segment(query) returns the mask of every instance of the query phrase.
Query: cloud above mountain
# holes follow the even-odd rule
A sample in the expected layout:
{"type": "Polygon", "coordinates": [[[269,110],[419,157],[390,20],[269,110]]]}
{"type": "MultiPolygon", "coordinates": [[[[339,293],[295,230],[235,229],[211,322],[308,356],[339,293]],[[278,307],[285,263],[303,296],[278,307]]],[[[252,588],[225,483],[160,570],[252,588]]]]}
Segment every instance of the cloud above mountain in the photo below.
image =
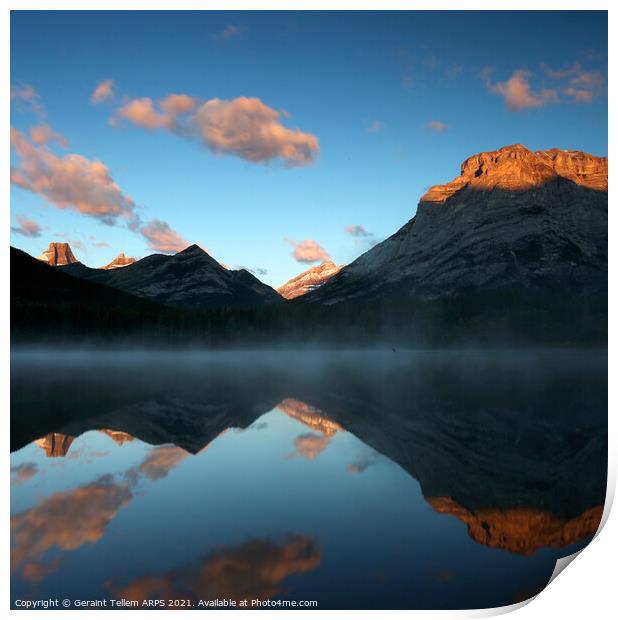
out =
{"type": "Polygon", "coordinates": [[[288,239],[285,241],[295,248],[292,255],[297,262],[309,264],[331,259],[329,255],[324,248],[319,245],[315,240],[310,239],[306,239],[300,242],[288,239]]]}
{"type": "Polygon", "coordinates": [[[11,170],[11,183],[42,196],[50,203],[61,209],[69,209],[98,219],[107,224],[114,224],[119,218],[130,219],[135,216],[135,204],[132,198],[123,192],[113,179],[107,167],[100,161],[93,161],[77,154],[56,155],[43,144],[31,143],[21,131],[11,128],[11,144],[20,159],[19,165],[11,170]]]}
{"type": "Polygon", "coordinates": [[[492,83],[489,79],[487,82],[487,87],[490,92],[499,95],[503,97],[508,110],[514,111],[521,110],[528,108],[540,108],[550,103],[556,103],[558,100],[558,95],[556,90],[547,88],[534,92],[530,85],[531,72],[523,69],[517,69],[507,81],[492,83]]]}
{"type": "Polygon", "coordinates": [[[541,108],[549,104],[554,104],[562,102],[572,102],[582,104],[588,104],[601,95],[605,89],[605,77],[597,70],[585,70],[580,63],[576,62],[571,65],[560,69],[553,69],[547,64],[541,63],[541,77],[535,76],[540,83],[537,88],[533,88],[532,83],[535,74],[527,69],[516,69],[505,82],[493,82],[492,78],[494,71],[493,67],[486,67],[481,71],[480,76],[485,83],[489,92],[502,96],[509,111],[517,111],[533,108],[541,108]]]}
{"type": "Polygon", "coordinates": [[[37,238],[41,236],[42,227],[38,223],[23,216],[17,215],[16,218],[20,226],[11,226],[11,232],[27,237],[32,238],[37,238]]]}
{"type": "Polygon", "coordinates": [[[130,100],[117,110],[110,123],[117,126],[121,120],[125,120],[150,131],[166,130],[176,135],[198,140],[216,154],[233,155],[254,163],[265,163],[278,159],[282,160],[287,167],[298,167],[312,163],[319,152],[319,142],[317,137],[301,130],[288,128],[282,124],[281,117],[287,115],[270,107],[256,97],[238,97],[229,101],[216,98],[201,102],[190,95],[173,94],[160,101],[144,98],[130,100]]]}
{"type": "Polygon", "coordinates": [[[181,251],[190,245],[185,239],[170,227],[167,223],[155,218],[139,229],[141,233],[147,241],[150,248],[156,251],[166,253],[173,253],[181,251]]]}
{"type": "MultiPolygon", "coordinates": [[[[94,218],[107,225],[123,224],[131,231],[142,235],[152,249],[162,252],[177,252],[190,244],[165,222],[155,218],[143,224],[134,200],[120,188],[105,165],[97,160],[90,160],[78,154],[57,155],[49,147],[52,139],[60,143],[62,138],[47,125],[39,125],[31,130],[32,141],[15,128],[11,128],[11,144],[19,159],[19,164],[11,168],[11,183],[42,197],[50,204],[62,210],[69,210],[94,218]]],[[[14,233],[32,237],[37,236],[40,231],[32,221],[22,221],[19,227],[11,228],[14,233]]]]}

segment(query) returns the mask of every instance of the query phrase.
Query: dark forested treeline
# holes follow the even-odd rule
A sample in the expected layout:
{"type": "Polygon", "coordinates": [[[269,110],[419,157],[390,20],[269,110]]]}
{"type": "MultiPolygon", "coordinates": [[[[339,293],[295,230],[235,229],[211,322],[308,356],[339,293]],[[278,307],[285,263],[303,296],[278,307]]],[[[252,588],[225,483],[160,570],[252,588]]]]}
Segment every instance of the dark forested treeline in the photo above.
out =
{"type": "Polygon", "coordinates": [[[13,344],[131,345],[136,346],[370,346],[374,345],[431,347],[486,346],[603,345],[607,343],[607,296],[586,297],[563,291],[504,290],[485,292],[474,291],[447,299],[433,300],[390,300],[379,303],[352,303],[325,305],[303,303],[302,299],[253,309],[223,309],[198,312],[177,309],[136,297],[112,288],[70,276],[46,265],[18,250],[11,250],[11,335],[13,344]]]}

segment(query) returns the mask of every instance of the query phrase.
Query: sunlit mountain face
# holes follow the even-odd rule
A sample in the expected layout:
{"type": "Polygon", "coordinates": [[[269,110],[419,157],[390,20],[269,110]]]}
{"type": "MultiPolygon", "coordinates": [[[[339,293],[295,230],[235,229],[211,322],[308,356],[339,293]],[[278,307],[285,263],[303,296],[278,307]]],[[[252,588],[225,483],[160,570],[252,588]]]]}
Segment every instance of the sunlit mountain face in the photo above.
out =
{"type": "Polygon", "coordinates": [[[575,352],[410,353],[390,350],[346,353],[139,354],[15,353],[12,360],[11,511],[11,573],[13,598],[121,598],[138,601],[146,599],[316,600],[320,608],[481,608],[508,604],[535,594],[549,581],[557,559],[584,548],[598,528],[605,500],[607,435],[607,353],[575,352]]]}

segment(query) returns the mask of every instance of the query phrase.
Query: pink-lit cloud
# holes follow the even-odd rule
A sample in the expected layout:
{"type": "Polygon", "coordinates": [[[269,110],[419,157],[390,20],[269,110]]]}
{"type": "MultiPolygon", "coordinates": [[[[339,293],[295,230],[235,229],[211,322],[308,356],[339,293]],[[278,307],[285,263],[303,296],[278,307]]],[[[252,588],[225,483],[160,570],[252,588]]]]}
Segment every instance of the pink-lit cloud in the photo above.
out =
{"type": "Polygon", "coordinates": [[[306,239],[300,242],[287,239],[286,241],[295,248],[292,255],[296,261],[308,264],[331,259],[326,251],[314,240],[310,239],[306,239]]]}
{"type": "Polygon", "coordinates": [[[184,94],[171,94],[163,100],[156,102],[147,97],[129,101],[118,110],[112,120],[112,124],[117,124],[120,119],[125,119],[140,127],[151,131],[161,129],[172,131],[179,131],[180,127],[177,123],[179,117],[194,109],[198,104],[197,99],[184,94]]]}
{"type": "Polygon", "coordinates": [[[313,162],[319,151],[319,141],[314,135],[299,130],[286,128],[279,119],[287,114],[269,107],[257,98],[241,97],[231,100],[211,99],[198,105],[198,100],[187,95],[174,94],[156,103],[151,98],[134,99],[122,106],[110,120],[115,126],[123,119],[151,131],[163,129],[184,137],[199,139],[204,145],[217,154],[234,155],[251,162],[263,163],[281,158],[288,167],[304,166],[313,162]]]}
{"type": "Polygon", "coordinates": [[[11,229],[12,232],[26,237],[32,238],[36,238],[40,237],[43,229],[38,223],[23,216],[17,215],[16,219],[20,226],[12,226],[11,229]]]}
{"type": "MultiPolygon", "coordinates": [[[[165,222],[155,218],[146,223],[142,223],[134,200],[120,189],[108,169],[102,162],[88,159],[78,154],[69,154],[59,157],[48,148],[50,136],[58,139],[51,128],[40,126],[32,130],[33,142],[17,129],[11,128],[11,143],[20,160],[17,166],[11,168],[11,183],[39,195],[57,208],[71,210],[96,219],[108,225],[124,224],[131,231],[142,235],[150,247],[160,252],[175,252],[183,249],[190,244],[165,222]]],[[[30,224],[16,228],[13,232],[35,237],[37,230],[30,224]]],[[[183,109],[183,101],[169,98],[166,103],[168,110],[183,109]]],[[[72,240],[74,246],[82,242],[72,240]]]]}
{"type": "Polygon", "coordinates": [[[372,121],[370,125],[368,126],[367,131],[370,133],[376,133],[381,131],[384,129],[385,125],[383,121],[377,119],[372,121]]]}
{"type": "Polygon", "coordinates": [[[313,135],[297,130],[291,130],[282,125],[279,119],[281,113],[266,105],[258,98],[239,97],[233,100],[212,99],[201,105],[193,119],[203,143],[216,153],[233,154],[253,162],[267,162],[279,157],[289,166],[301,166],[312,162],[319,151],[318,139],[313,135]]]}
{"type": "Polygon", "coordinates": [[[18,130],[11,128],[11,144],[20,159],[19,165],[11,170],[11,183],[44,197],[48,202],[61,209],[69,209],[98,219],[108,224],[114,224],[119,218],[130,219],[135,216],[135,204],[131,197],[125,194],[113,179],[108,169],[102,162],[88,159],[78,154],[69,154],[59,157],[42,144],[38,145],[30,141],[18,130]]]}
{"type": "Polygon", "coordinates": [[[547,65],[542,64],[541,67],[545,75],[551,80],[559,83],[562,86],[561,93],[569,99],[577,103],[589,104],[597,97],[604,92],[605,82],[605,78],[599,71],[593,70],[585,70],[579,62],[577,62],[570,66],[559,70],[554,70],[547,65]]]}
{"type": "Polygon", "coordinates": [[[168,473],[183,461],[189,454],[183,449],[173,445],[164,445],[151,448],[146,457],[139,467],[139,471],[148,478],[154,481],[166,477],[168,473]]]}
{"type": "Polygon", "coordinates": [[[119,509],[127,504],[132,497],[130,485],[126,483],[115,483],[111,477],[106,476],[90,484],[64,492],[56,492],[32,507],[11,516],[11,534],[13,543],[11,554],[11,570],[16,572],[21,566],[25,579],[38,580],[50,572],[40,563],[44,556],[53,549],[67,551],[77,549],[85,544],[94,544],[102,538],[109,524],[115,517],[119,509]]]}
{"type": "Polygon", "coordinates": [[[314,460],[327,448],[332,438],[331,436],[313,433],[304,433],[297,436],[294,442],[295,452],[291,455],[294,456],[298,455],[309,460],[314,460]]]}
{"type": "Polygon", "coordinates": [[[54,141],[64,149],[68,148],[68,142],[62,135],[54,131],[47,123],[42,123],[30,129],[31,138],[33,142],[39,145],[44,145],[54,141]]]}
{"type": "Polygon", "coordinates": [[[492,77],[494,73],[494,67],[486,67],[479,74],[489,91],[504,98],[508,110],[515,111],[531,108],[541,108],[549,104],[564,102],[573,102],[583,104],[592,103],[596,98],[604,93],[606,81],[602,73],[596,70],[585,70],[579,61],[555,70],[545,63],[540,66],[545,83],[534,89],[532,85],[533,74],[529,71],[524,69],[515,70],[509,79],[503,82],[493,82],[492,77]]]}
{"type": "Polygon", "coordinates": [[[175,231],[170,228],[169,224],[155,218],[140,228],[141,235],[147,240],[149,247],[156,251],[166,253],[173,253],[181,251],[191,244],[175,231]]]}
{"type": "Polygon", "coordinates": [[[97,104],[104,101],[109,99],[113,96],[114,92],[114,81],[111,79],[107,79],[99,82],[96,86],[91,96],[91,103],[97,104]]]}
{"type": "Polygon", "coordinates": [[[196,562],[159,574],[150,572],[131,581],[121,588],[109,586],[116,597],[139,602],[149,599],[159,598],[166,601],[182,598],[195,598],[208,599],[223,598],[237,601],[257,599],[274,599],[280,594],[288,594],[290,589],[283,584],[288,577],[316,569],[320,565],[321,555],[318,541],[314,537],[297,534],[289,534],[286,540],[278,543],[267,539],[252,539],[236,547],[217,547],[196,562]]]}
{"type": "Polygon", "coordinates": [[[520,69],[515,71],[509,79],[504,82],[491,83],[491,81],[487,80],[487,86],[490,92],[500,95],[504,98],[507,109],[513,111],[517,111],[529,108],[541,108],[548,104],[558,102],[558,92],[554,89],[542,89],[535,92],[532,89],[530,83],[531,73],[526,70],[520,69]]]}

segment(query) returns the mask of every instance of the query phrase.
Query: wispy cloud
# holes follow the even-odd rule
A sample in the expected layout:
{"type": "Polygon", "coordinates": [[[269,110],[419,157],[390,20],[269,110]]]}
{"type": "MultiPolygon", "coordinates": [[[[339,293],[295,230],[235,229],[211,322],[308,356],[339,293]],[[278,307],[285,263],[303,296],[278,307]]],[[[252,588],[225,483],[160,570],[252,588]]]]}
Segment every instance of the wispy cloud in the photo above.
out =
{"type": "Polygon", "coordinates": [[[585,70],[579,62],[576,62],[571,65],[561,69],[554,70],[549,66],[545,64],[541,65],[542,70],[548,78],[558,83],[562,94],[574,102],[588,104],[603,93],[605,85],[605,78],[599,71],[593,70],[585,70]]]}
{"type": "Polygon", "coordinates": [[[426,128],[434,132],[439,133],[443,133],[448,129],[448,125],[443,122],[439,120],[432,120],[427,123],[426,128]]]}
{"type": "Polygon", "coordinates": [[[413,89],[414,85],[414,80],[411,76],[407,75],[405,75],[404,77],[403,75],[401,82],[402,86],[406,91],[410,91],[413,89]]]}
{"type": "Polygon", "coordinates": [[[44,118],[46,114],[45,108],[37,91],[31,86],[31,85],[20,83],[11,85],[10,96],[11,100],[19,111],[26,112],[31,112],[40,118],[44,118]]]}
{"type": "Polygon", "coordinates": [[[154,102],[149,98],[134,99],[119,108],[111,121],[113,125],[117,125],[120,119],[125,119],[140,127],[151,131],[160,129],[164,129],[174,132],[180,132],[178,121],[179,117],[195,109],[198,104],[198,100],[187,95],[177,94],[172,94],[158,102],[154,102]]]}
{"type": "Polygon", "coordinates": [[[532,108],[541,108],[549,104],[554,104],[562,102],[590,103],[604,92],[605,82],[604,76],[598,70],[585,70],[579,61],[555,70],[547,64],[540,65],[545,84],[539,84],[536,89],[531,85],[535,74],[525,69],[519,69],[513,72],[510,78],[503,82],[493,82],[494,67],[485,67],[479,75],[486,85],[489,92],[503,97],[508,110],[515,111],[532,108]]]}
{"type": "Polygon", "coordinates": [[[325,249],[318,244],[314,239],[306,239],[300,242],[297,242],[286,238],[286,242],[294,248],[292,255],[297,262],[309,264],[331,259],[325,249]]]}
{"type": "Polygon", "coordinates": [[[268,269],[259,267],[252,268],[243,266],[241,265],[236,265],[235,269],[240,270],[245,270],[254,275],[263,276],[264,276],[268,275],[269,271],[268,269]]]}
{"type": "Polygon", "coordinates": [[[357,224],[349,225],[344,228],[346,234],[350,235],[354,237],[365,237],[372,236],[372,233],[368,232],[363,226],[357,224]]]}
{"type": "Polygon", "coordinates": [[[548,65],[542,62],[540,66],[546,76],[553,80],[559,80],[564,79],[573,75],[581,71],[581,66],[579,62],[577,62],[572,65],[558,70],[554,70],[548,65]]]}
{"type": "Polygon", "coordinates": [[[97,104],[104,101],[109,99],[113,96],[114,92],[114,81],[111,79],[107,79],[99,82],[96,86],[91,96],[91,103],[97,104]]]}
{"type": "Polygon", "coordinates": [[[27,462],[10,468],[11,474],[13,474],[13,478],[11,480],[12,485],[20,484],[34,477],[38,471],[38,467],[35,463],[31,462],[27,462]]]}
{"type": "Polygon", "coordinates": [[[216,42],[223,42],[243,37],[248,31],[248,26],[237,24],[227,24],[221,31],[210,33],[210,38],[216,42]]]}
{"type": "Polygon", "coordinates": [[[445,68],[444,73],[445,76],[450,79],[455,79],[463,73],[464,69],[463,65],[454,63],[445,68]]]}
{"type": "Polygon", "coordinates": [[[42,123],[30,129],[32,142],[41,145],[47,144],[52,141],[56,141],[58,145],[65,149],[68,148],[68,141],[62,135],[54,131],[47,123],[42,123]]]}
{"type": "Polygon", "coordinates": [[[139,229],[143,236],[144,236],[148,243],[149,247],[156,251],[166,253],[172,253],[181,251],[190,245],[185,239],[170,227],[167,223],[155,218],[139,229]]]}
{"type": "Polygon", "coordinates": [[[200,104],[197,99],[186,95],[173,94],[158,103],[148,98],[136,99],[128,102],[118,110],[110,121],[116,126],[122,118],[148,130],[166,130],[183,137],[198,139],[214,153],[226,155],[233,155],[254,163],[264,163],[277,159],[283,160],[288,167],[304,166],[313,162],[319,151],[319,141],[313,134],[285,127],[279,119],[287,113],[272,109],[257,98],[241,97],[231,100],[211,99],[200,104]]]}
{"type": "Polygon", "coordinates": [[[349,473],[362,473],[370,467],[378,462],[380,457],[379,453],[373,451],[369,453],[360,457],[348,465],[347,469],[349,473]]]}
{"type": "Polygon", "coordinates": [[[38,223],[23,216],[17,215],[16,219],[19,225],[17,226],[11,226],[11,232],[30,238],[39,238],[43,229],[38,223]]]}

